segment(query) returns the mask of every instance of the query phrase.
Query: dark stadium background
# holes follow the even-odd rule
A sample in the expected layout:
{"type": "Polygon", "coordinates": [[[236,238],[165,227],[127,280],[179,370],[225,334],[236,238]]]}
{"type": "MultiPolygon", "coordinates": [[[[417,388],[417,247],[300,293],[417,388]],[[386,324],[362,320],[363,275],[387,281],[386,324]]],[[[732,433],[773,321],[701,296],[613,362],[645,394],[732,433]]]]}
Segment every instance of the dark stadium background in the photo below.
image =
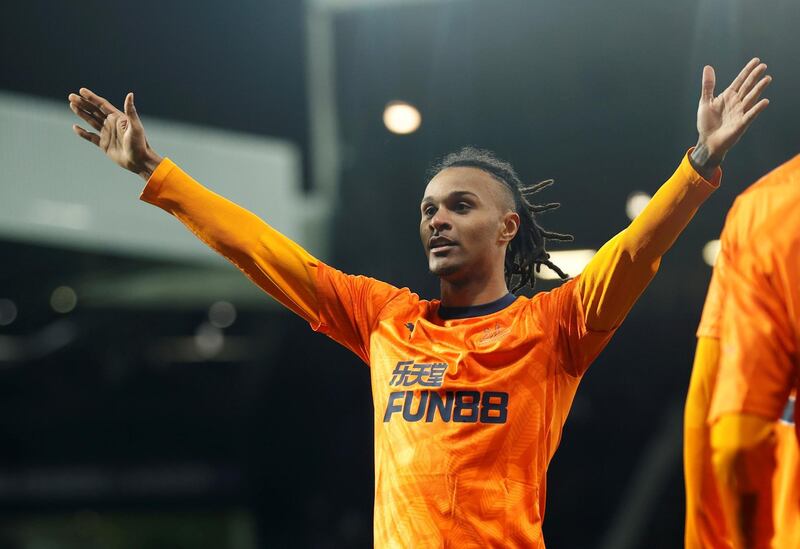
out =
{"type": "MultiPolygon", "coordinates": [[[[596,248],[626,225],[625,200],[634,189],[653,193],[696,139],[695,114],[702,65],[713,64],[721,90],[752,55],[765,59],[775,80],[766,94],[773,103],[726,159],[723,186],[712,196],[663,262],[660,273],[584,380],[549,473],[545,536],[550,548],[678,548],[682,539],[681,412],[689,377],[696,326],[710,272],[700,253],[705,242],[716,238],[735,195],[761,174],[798,152],[798,3],[706,0],[640,1],[452,0],[360,3],[333,16],[337,108],[342,161],[329,258],[344,271],[367,274],[435,298],[437,282],[427,274],[417,235],[417,211],[428,165],[438,157],[467,143],[493,149],[527,180],[557,179],[545,197],[563,204],[542,221],[552,229],[576,235],[575,247],[596,248]],[[418,106],[424,118],[419,131],[407,137],[388,133],[380,120],[385,103],[398,97],[418,106]]],[[[359,360],[288,313],[275,310],[242,311],[227,333],[252,342],[250,354],[238,360],[173,364],[153,359],[147,345],[164,336],[191,336],[207,310],[80,308],[69,314],[72,343],[52,352],[31,353],[23,360],[0,362],[0,547],[369,547],[373,499],[372,416],[368,370],[359,360]],[[111,478],[114,488],[98,493],[85,483],[111,478]]],[[[0,89],[66,101],[66,94],[85,84],[119,104],[127,91],[136,91],[138,111],[145,117],[154,117],[287,139],[303,152],[304,189],[313,189],[305,30],[306,3],[298,1],[68,2],[34,0],[4,5],[0,19],[0,89]]],[[[61,317],[47,306],[52,287],[93,272],[126,273],[160,266],[159,261],[77,251],[0,239],[0,295],[18,303],[19,317],[0,334],[33,338],[61,317]]],[[[0,177],[0,198],[13,187],[0,177]]],[[[35,152],[46,163],[47,149],[35,152]]]]}

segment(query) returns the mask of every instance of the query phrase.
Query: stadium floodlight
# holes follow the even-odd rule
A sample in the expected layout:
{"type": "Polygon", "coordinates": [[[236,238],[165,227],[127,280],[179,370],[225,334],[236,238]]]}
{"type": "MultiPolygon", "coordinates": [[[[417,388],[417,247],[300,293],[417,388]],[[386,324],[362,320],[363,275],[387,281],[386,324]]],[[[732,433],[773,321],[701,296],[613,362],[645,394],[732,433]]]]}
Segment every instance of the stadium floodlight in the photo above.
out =
{"type": "Polygon", "coordinates": [[[648,194],[640,191],[635,191],[629,195],[626,204],[626,214],[630,220],[634,220],[645,208],[649,203],[652,197],[648,194]]]}
{"type": "Polygon", "coordinates": [[[706,264],[713,267],[719,254],[720,250],[720,240],[712,240],[707,242],[703,248],[702,255],[704,260],[706,264]]]}
{"type": "Polygon", "coordinates": [[[59,286],[53,290],[50,300],[50,305],[54,311],[63,314],[71,312],[77,306],[77,294],[70,286],[59,286]]]}
{"type": "Polygon", "coordinates": [[[419,110],[409,103],[402,101],[391,101],[386,106],[383,115],[383,121],[387,129],[393,133],[403,135],[409,134],[414,132],[419,128],[422,119],[419,110]]]}
{"type": "Polygon", "coordinates": [[[16,318],[18,313],[16,304],[12,300],[3,298],[5,299],[0,299],[0,326],[6,326],[12,324],[16,318]]]}
{"type": "Polygon", "coordinates": [[[208,312],[209,321],[215,328],[228,328],[235,322],[237,315],[236,307],[231,303],[227,301],[217,301],[211,305],[208,312]]]}
{"type": "MultiPolygon", "coordinates": [[[[571,277],[576,276],[582,272],[585,267],[594,256],[598,250],[590,249],[576,249],[576,250],[548,251],[550,255],[550,260],[563,271],[571,277]]],[[[538,274],[536,274],[537,278],[545,280],[557,280],[560,278],[557,273],[543,266],[538,274]]]]}

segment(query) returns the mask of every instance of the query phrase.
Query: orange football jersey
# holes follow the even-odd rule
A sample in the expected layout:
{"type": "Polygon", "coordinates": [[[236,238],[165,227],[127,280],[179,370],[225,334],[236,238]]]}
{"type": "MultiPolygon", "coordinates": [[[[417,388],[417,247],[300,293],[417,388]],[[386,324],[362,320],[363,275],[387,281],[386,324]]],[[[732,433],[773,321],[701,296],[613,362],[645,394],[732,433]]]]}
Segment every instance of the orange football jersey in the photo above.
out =
{"type": "Polygon", "coordinates": [[[725,279],[730,263],[737,257],[739,248],[751,241],[753,232],[765,221],[771,218],[784,203],[800,195],[800,154],[768,173],[750,186],[737,197],[728,213],[720,238],[720,251],[713,268],[712,276],[697,333],[697,337],[719,338],[723,304],[726,296],[725,279]]]}
{"type": "MultiPolygon", "coordinates": [[[[800,195],[792,200],[788,200],[754,234],[748,246],[743,247],[729,270],[728,287],[730,293],[723,310],[722,339],[720,367],[709,417],[712,422],[727,413],[750,414],[774,421],[783,419],[787,400],[800,381],[798,369],[800,365],[800,326],[800,195]]],[[[797,420],[799,409],[794,408],[795,432],[799,434],[797,420]]]]}
{"type": "Polygon", "coordinates": [[[530,298],[508,295],[493,303],[467,308],[446,308],[437,300],[424,300],[412,292],[366,277],[345,274],[319,261],[247,211],[204,188],[166,158],[153,173],[141,197],[180,219],[194,234],[229,259],[264,290],[309,322],[312,328],[342,343],[370,366],[375,428],[375,490],[374,541],[381,547],[545,547],[542,537],[547,467],[559,443],[563,427],[580,379],[656,272],[661,258],[720,180],[719,170],[711,183],[698,176],[685,156],[674,175],[661,187],[642,214],[601,249],[580,275],[554,290],[530,298]]]}
{"type": "MultiPolygon", "coordinates": [[[[686,493],[686,518],[685,545],[687,549],[727,549],[731,546],[711,464],[710,433],[708,419],[712,396],[717,378],[722,310],[727,294],[727,281],[730,264],[738,255],[739,249],[749,243],[755,230],[775,213],[785,201],[800,196],[800,154],[761,178],[738,196],[727,216],[720,240],[720,252],[715,263],[697,335],[699,339],[686,404],[684,427],[684,462],[686,493]]],[[[791,422],[782,422],[775,428],[778,441],[776,457],[778,465],[774,481],[775,509],[775,547],[800,546],[800,486],[797,481],[800,470],[800,459],[791,422]]],[[[794,406],[791,400],[786,406],[794,406]]]]}
{"type": "MultiPolygon", "coordinates": [[[[729,266],[728,281],[729,296],[723,308],[721,356],[718,378],[712,400],[709,418],[712,423],[726,416],[741,417],[755,416],[781,425],[785,421],[793,421],[796,436],[800,434],[797,429],[798,409],[789,418],[784,405],[791,392],[798,390],[800,357],[798,338],[800,334],[800,262],[800,197],[793,196],[754,232],[748,245],[741,248],[737,257],[729,266]]],[[[773,499],[776,493],[786,499],[789,509],[773,509],[772,525],[764,525],[761,518],[749,515],[743,519],[751,522],[756,532],[769,532],[769,526],[780,527],[788,514],[796,518],[798,499],[797,471],[786,471],[783,486],[758,486],[758,490],[771,490],[773,499]]],[[[770,545],[763,539],[754,540],[758,547],[797,547],[800,543],[796,530],[793,538],[787,537],[770,545]]],[[[778,452],[790,446],[797,450],[797,438],[792,445],[784,440],[775,440],[778,452]]]]}

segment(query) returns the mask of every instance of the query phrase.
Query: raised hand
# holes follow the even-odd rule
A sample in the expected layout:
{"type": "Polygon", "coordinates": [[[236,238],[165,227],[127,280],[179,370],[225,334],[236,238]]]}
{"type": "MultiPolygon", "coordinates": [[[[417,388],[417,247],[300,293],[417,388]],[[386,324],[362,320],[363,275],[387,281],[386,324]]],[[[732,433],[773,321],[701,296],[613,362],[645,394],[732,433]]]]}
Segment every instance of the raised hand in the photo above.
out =
{"type": "Polygon", "coordinates": [[[753,121],[769,105],[769,99],[758,99],[772,79],[769,75],[764,76],[767,66],[757,58],[753,58],[742,70],[733,82],[719,95],[714,98],[715,76],[714,69],[710,66],[705,66],[703,71],[701,96],[697,115],[698,143],[690,158],[702,175],[709,176],[723,160],[725,155],[741,137],[753,121]]]}
{"type": "Polygon", "coordinates": [[[73,125],[73,129],[78,136],[96,145],[113,161],[120,166],[147,179],[162,159],[150,147],[146,139],[145,132],[135,107],[133,93],[128,93],[124,102],[124,112],[117,109],[113,104],[86,88],[81,88],[78,94],[71,93],[68,97],[71,110],[100,134],[89,131],[77,125],[73,125]]]}

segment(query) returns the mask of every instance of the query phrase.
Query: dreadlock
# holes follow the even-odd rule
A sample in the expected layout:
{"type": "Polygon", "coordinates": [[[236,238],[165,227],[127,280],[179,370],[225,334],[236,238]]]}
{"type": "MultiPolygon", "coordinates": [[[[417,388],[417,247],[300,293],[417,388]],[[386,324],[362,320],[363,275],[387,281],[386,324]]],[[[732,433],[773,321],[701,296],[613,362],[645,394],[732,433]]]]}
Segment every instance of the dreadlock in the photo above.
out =
{"type": "Polygon", "coordinates": [[[547,240],[572,241],[574,236],[545,230],[536,222],[536,215],[558,208],[561,203],[534,204],[531,200],[532,195],[552,185],[554,180],[550,179],[529,185],[523,185],[510,163],[499,159],[490,151],[473,147],[464,147],[460,151],[448,154],[430,170],[429,174],[431,178],[446,168],[455,167],[472,167],[480,169],[505,185],[511,192],[514,199],[515,209],[520,218],[520,226],[518,232],[509,244],[506,252],[504,270],[506,282],[512,292],[516,293],[527,285],[533,288],[535,284],[535,274],[539,272],[542,265],[546,266],[563,279],[569,278],[559,267],[550,261],[550,255],[545,248],[547,240]]]}

